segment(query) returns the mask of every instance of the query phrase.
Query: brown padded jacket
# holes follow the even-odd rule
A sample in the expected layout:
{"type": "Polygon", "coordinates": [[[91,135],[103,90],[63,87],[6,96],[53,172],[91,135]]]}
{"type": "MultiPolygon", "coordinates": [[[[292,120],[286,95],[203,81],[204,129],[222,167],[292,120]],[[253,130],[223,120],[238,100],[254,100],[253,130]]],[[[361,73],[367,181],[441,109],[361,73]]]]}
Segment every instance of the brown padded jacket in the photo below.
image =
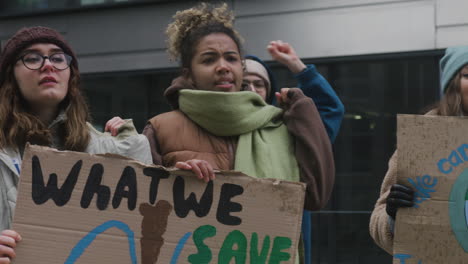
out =
{"type": "MultiPolygon", "coordinates": [[[[333,188],[335,172],[334,167],[334,162],[331,144],[316,107],[312,100],[304,95],[301,90],[295,88],[290,90],[290,99],[291,103],[287,106],[283,115],[283,119],[289,131],[295,138],[295,154],[300,170],[300,180],[307,185],[306,190],[305,209],[312,210],[318,210],[324,207],[328,201],[333,188]]],[[[150,143],[154,164],[172,167],[178,161],[186,161],[190,159],[203,159],[207,161],[216,169],[229,170],[234,169],[234,162],[237,141],[237,137],[219,137],[211,134],[193,122],[179,110],[162,114],[150,119],[142,134],[147,136],[150,143]]],[[[171,103],[177,109],[178,90],[190,87],[188,83],[179,77],[173,81],[173,85],[166,90],[165,95],[171,103]]]]}
{"type": "Polygon", "coordinates": [[[168,167],[173,166],[179,161],[185,161],[193,159],[198,159],[207,161],[214,169],[223,170],[230,170],[234,168],[235,144],[238,138],[232,137],[222,137],[216,136],[208,132],[189,119],[184,113],[179,110],[175,110],[170,112],[158,115],[149,120],[149,124],[143,132],[147,137],[150,136],[158,143],[158,147],[152,147],[152,151],[154,162],[168,167]]]}

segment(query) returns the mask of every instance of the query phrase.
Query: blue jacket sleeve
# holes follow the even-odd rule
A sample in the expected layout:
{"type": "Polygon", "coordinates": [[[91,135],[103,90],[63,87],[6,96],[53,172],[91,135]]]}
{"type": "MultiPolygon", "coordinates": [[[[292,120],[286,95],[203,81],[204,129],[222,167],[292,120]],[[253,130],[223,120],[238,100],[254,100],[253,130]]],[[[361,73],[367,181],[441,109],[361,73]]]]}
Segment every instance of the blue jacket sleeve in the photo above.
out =
{"type": "Polygon", "coordinates": [[[298,82],[299,87],[307,97],[312,98],[315,103],[327,132],[328,135],[332,143],[333,143],[338,133],[344,114],[344,106],[333,89],[323,76],[319,74],[315,66],[311,64],[303,71],[295,76],[298,82]]]}

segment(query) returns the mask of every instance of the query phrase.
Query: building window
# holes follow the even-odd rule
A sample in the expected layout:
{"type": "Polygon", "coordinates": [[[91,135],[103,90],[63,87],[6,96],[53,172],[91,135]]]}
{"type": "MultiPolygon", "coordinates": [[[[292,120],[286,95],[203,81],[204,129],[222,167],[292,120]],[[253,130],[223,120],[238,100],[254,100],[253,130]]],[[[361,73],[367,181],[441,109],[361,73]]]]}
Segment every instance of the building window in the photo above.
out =
{"type": "Polygon", "coordinates": [[[150,73],[124,73],[101,75],[83,75],[83,87],[90,106],[93,120],[93,125],[98,129],[102,130],[108,120],[115,116],[132,119],[137,130],[141,133],[148,119],[160,113],[167,112],[171,110],[163,95],[164,90],[170,85],[172,80],[176,77],[179,71],[174,69],[170,69],[162,72],[150,73]]]}

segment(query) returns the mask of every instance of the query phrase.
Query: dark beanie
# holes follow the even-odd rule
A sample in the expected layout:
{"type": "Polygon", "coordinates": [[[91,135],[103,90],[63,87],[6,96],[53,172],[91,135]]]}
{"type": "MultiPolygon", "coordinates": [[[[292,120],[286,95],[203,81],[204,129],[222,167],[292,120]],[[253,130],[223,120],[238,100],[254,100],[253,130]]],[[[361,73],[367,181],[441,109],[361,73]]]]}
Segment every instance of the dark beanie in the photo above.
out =
{"type": "Polygon", "coordinates": [[[41,43],[48,43],[56,45],[63,50],[63,52],[71,56],[72,60],[71,64],[78,68],[78,63],[75,54],[68,43],[65,40],[61,34],[55,30],[47,27],[35,26],[37,27],[31,27],[23,28],[16,32],[6,43],[0,55],[0,87],[2,86],[5,79],[6,70],[9,65],[15,64],[20,53],[26,48],[34,44],[41,43]]]}

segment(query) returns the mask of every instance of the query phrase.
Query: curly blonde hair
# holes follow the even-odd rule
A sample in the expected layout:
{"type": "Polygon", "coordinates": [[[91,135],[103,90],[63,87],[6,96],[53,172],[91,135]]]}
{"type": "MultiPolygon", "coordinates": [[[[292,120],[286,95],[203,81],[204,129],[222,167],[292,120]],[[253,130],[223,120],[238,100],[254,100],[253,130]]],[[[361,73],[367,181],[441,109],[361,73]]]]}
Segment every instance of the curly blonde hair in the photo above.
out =
{"type": "Polygon", "coordinates": [[[173,17],[174,21],[167,26],[166,33],[167,37],[168,51],[172,59],[181,61],[182,67],[189,67],[196,45],[201,38],[213,33],[223,33],[229,36],[236,44],[241,54],[243,40],[239,33],[233,28],[234,15],[226,3],[216,7],[205,3],[202,3],[192,8],[177,12],[173,17]]]}

